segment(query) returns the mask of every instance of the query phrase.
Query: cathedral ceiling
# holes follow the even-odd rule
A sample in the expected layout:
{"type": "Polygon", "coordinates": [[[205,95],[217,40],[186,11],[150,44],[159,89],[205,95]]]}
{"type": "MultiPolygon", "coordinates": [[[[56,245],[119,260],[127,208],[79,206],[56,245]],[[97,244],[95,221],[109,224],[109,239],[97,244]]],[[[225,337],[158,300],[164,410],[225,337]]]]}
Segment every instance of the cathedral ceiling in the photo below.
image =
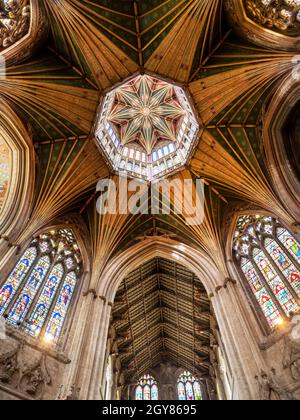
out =
{"type": "Polygon", "coordinates": [[[50,33],[43,45],[31,58],[8,66],[6,78],[0,78],[0,96],[14,108],[26,125],[35,145],[37,158],[36,192],[31,217],[26,234],[30,235],[53,219],[70,211],[80,210],[90,230],[94,262],[103,261],[150,228],[172,231],[184,241],[188,241],[201,248],[212,257],[219,268],[225,270],[224,257],[220,245],[224,211],[233,200],[245,201],[274,212],[279,216],[285,216],[285,210],[274,193],[266,166],[261,136],[262,114],[275,93],[279,82],[291,74],[295,52],[264,47],[249,43],[237,36],[228,24],[223,0],[139,0],[135,1],[81,0],[40,0],[39,7],[45,11],[45,27],[50,23],[50,33]],[[94,124],[102,95],[116,84],[138,72],[145,70],[183,84],[190,93],[203,125],[203,131],[198,145],[188,166],[173,177],[190,178],[203,177],[206,187],[206,218],[203,226],[187,227],[184,218],[174,215],[164,217],[122,216],[99,217],[96,213],[94,191],[98,179],[108,175],[108,169],[92,138],[94,124]]]}

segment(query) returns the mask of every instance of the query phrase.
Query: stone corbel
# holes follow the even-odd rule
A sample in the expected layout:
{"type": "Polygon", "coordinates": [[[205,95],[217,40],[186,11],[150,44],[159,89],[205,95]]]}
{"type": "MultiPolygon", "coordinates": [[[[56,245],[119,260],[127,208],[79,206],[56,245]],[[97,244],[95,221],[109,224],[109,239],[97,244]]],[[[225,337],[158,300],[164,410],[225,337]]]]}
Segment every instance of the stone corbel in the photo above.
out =
{"type": "MultiPolygon", "coordinates": [[[[230,278],[226,278],[224,284],[222,285],[217,286],[215,289],[215,294],[217,294],[223,289],[227,289],[229,283],[235,286],[237,283],[237,281],[235,280],[230,278]]],[[[214,293],[211,293],[209,296],[209,298],[211,298],[215,296],[214,293]]]]}
{"type": "Polygon", "coordinates": [[[94,300],[98,298],[96,297],[98,297],[95,289],[89,289],[88,291],[84,292],[83,291],[83,296],[86,297],[91,294],[93,295],[94,300]]]}

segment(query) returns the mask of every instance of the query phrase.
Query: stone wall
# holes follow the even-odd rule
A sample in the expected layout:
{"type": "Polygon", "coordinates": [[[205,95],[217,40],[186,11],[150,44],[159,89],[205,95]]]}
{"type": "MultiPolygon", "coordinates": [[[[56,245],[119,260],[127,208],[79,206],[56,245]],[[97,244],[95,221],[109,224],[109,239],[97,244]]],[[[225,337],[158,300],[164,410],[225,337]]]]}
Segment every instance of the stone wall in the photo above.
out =
{"type": "Polygon", "coordinates": [[[62,355],[45,348],[39,348],[29,339],[25,340],[17,334],[10,335],[5,339],[0,339],[0,400],[52,400],[58,398],[61,384],[63,380],[63,372],[66,365],[69,361],[62,355]]]}

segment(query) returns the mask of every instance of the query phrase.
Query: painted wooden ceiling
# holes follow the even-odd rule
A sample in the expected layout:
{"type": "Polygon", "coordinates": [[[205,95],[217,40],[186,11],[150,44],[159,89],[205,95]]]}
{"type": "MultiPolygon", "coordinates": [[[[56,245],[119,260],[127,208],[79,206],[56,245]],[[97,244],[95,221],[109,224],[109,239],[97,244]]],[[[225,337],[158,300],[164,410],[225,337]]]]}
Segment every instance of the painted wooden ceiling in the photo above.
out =
{"type": "Polygon", "coordinates": [[[36,193],[28,226],[19,241],[68,212],[81,212],[90,234],[95,280],[101,271],[101,265],[114,253],[125,247],[148,228],[160,229],[171,232],[201,249],[210,256],[218,268],[226,273],[221,229],[226,221],[226,210],[236,201],[245,202],[274,212],[278,217],[286,215],[284,205],[276,195],[267,169],[261,136],[263,112],[274,94],[278,85],[293,69],[293,59],[296,53],[262,48],[239,39],[228,25],[222,0],[68,0],[40,0],[40,7],[44,8],[51,30],[48,38],[36,53],[24,62],[7,66],[7,78],[0,78],[0,96],[16,110],[26,125],[36,147],[37,167],[36,193]],[[206,218],[201,226],[186,226],[185,217],[175,215],[155,217],[113,215],[100,217],[96,212],[94,192],[97,180],[108,175],[108,170],[103,158],[94,143],[92,132],[102,93],[136,72],[146,70],[184,84],[190,92],[204,129],[198,146],[187,168],[174,176],[182,179],[203,177],[206,187],[206,218]]]}

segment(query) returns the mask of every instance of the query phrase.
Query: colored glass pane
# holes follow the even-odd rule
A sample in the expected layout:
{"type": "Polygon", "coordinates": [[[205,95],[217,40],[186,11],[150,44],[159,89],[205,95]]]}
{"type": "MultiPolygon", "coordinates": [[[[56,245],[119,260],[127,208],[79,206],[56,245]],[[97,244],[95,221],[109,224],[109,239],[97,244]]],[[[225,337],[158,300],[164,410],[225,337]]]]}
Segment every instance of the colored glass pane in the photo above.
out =
{"type": "Polygon", "coordinates": [[[245,276],[271,327],[281,324],[283,320],[281,314],[279,305],[288,317],[291,313],[299,310],[298,300],[296,296],[300,296],[300,245],[290,232],[283,228],[276,218],[257,215],[255,216],[244,216],[240,217],[237,223],[237,229],[234,236],[233,250],[236,256],[238,262],[245,276]]]}
{"type": "Polygon", "coordinates": [[[60,335],[63,324],[67,313],[76,284],[77,278],[74,272],[67,275],[64,281],[61,291],[54,309],[51,315],[49,322],[47,326],[46,335],[47,340],[51,341],[52,340],[57,341],[60,335]]]}
{"type": "Polygon", "coordinates": [[[195,381],[193,386],[194,388],[194,392],[195,400],[201,400],[202,398],[201,392],[201,388],[199,382],[197,381],[195,381]]]}
{"type": "Polygon", "coordinates": [[[190,372],[186,371],[179,377],[177,384],[177,388],[178,398],[180,400],[200,400],[202,399],[200,383],[199,382],[190,372]]]}
{"type": "Polygon", "coordinates": [[[241,266],[242,270],[251,288],[269,323],[271,327],[275,327],[282,318],[279,312],[270,295],[262,284],[258,274],[251,262],[245,259],[243,260],[247,262],[241,266]]]}
{"type": "Polygon", "coordinates": [[[9,322],[13,323],[13,324],[21,322],[24,320],[28,310],[34,299],[47,273],[50,266],[50,261],[49,257],[45,256],[45,257],[40,258],[37,264],[32,272],[29,276],[26,284],[17,300],[14,305],[9,315],[9,322]]]}
{"type": "Polygon", "coordinates": [[[135,399],[138,400],[158,400],[158,388],[157,384],[155,380],[152,376],[148,375],[143,375],[145,376],[141,377],[135,391],[135,399]]]}
{"type": "Polygon", "coordinates": [[[0,315],[7,311],[8,313],[7,321],[13,325],[18,325],[24,322],[25,331],[33,336],[38,336],[47,321],[46,333],[44,337],[45,341],[51,341],[56,342],[60,335],[76,285],[80,271],[81,257],[79,248],[71,231],[61,229],[42,234],[33,240],[32,244],[19,261],[0,291],[0,315]],[[50,256],[54,266],[50,270],[50,256]],[[65,274],[71,267],[72,272],[65,274]]]}
{"type": "Polygon", "coordinates": [[[32,247],[27,250],[19,261],[14,269],[3,287],[0,292],[0,315],[4,313],[5,310],[11,301],[23,280],[28,273],[31,267],[32,267],[37,255],[37,251],[35,247],[32,247]]]}
{"type": "Polygon", "coordinates": [[[51,303],[52,303],[64,273],[62,265],[58,263],[51,271],[47,280],[45,284],[42,292],[31,314],[28,324],[28,332],[33,335],[38,336],[47,316],[51,303]]]}
{"type": "Polygon", "coordinates": [[[266,256],[263,251],[259,251],[255,250],[254,255],[254,259],[258,267],[270,286],[273,292],[286,313],[288,315],[292,311],[296,311],[298,307],[297,303],[275,270],[266,256]]]}
{"type": "Polygon", "coordinates": [[[267,239],[266,244],[266,248],[269,253],[276,264],[283,273],[286,279],[287,279],[300,297],[300,273],[287,255],[274,240],[267,239]]]}
{"type": "Polygon", "coordinates": [[[282,228],[277,230],[277,236],[279,240],[293,256],[299,264],[300,262],[300,244],[286,229],[282,228]]]}
{"type": "Polygon", "coordinates": [[[151,389],[149,385],[145,385],[143,392],[144,392],[144,400],[151,400],[151,389]]]}
{"type": "Polygon", "coordinates": [[[182,400],[186,400],[186,398],[185,388],[184,384],[180,382],[181,383],[178,383],[177,387],[178,395],[178,399],[184,401],[182,400]]]}
{"type": "Polygon", "coordinates": [[[6,143],[0,137],[0,213],[4,203],[8,189],[9,188],[9,184],[11,169],[10,152],[8,147],[6,143]]]}
{"type": "Polygon", "coordinates": [[[143,388],[141,386],[137,386],[136,389],[136,394],[135,399],[138,400],[143,400],[143,388]]]}

